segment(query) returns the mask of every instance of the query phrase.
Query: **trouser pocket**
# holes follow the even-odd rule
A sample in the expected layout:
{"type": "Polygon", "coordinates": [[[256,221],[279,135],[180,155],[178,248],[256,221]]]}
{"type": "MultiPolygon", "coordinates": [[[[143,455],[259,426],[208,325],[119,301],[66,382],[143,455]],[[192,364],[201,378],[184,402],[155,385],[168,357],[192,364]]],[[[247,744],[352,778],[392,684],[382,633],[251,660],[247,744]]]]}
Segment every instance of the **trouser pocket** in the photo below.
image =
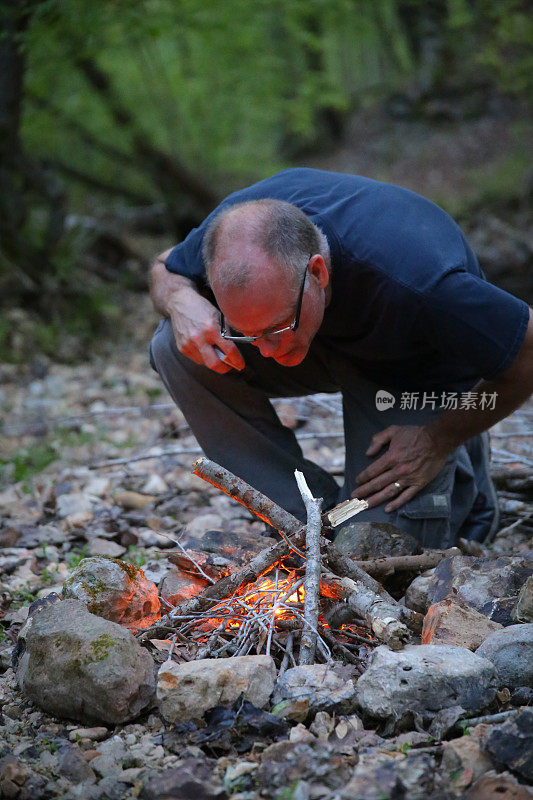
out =
{"type": "Polygon", "coordinates": [[[451,496],[456,463],[454,459],[449,461],[441,472],[416,496],[398,510],[398,525],[401,529],[415,537],[423,547],[436,548],[447,548],[453,546],[454,540],[451,523],[451,496]]]}

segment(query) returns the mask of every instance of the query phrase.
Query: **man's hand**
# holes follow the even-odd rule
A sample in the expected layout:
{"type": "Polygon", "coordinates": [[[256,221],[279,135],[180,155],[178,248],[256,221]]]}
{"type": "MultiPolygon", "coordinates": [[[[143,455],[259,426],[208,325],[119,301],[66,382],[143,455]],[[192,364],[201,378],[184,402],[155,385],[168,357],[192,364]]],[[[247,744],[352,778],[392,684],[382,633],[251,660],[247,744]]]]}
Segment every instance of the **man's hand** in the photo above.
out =
{"type": "Polygon", "coordinates": [[[222,338],[220,334],[220,316],[216,308],[199,293],[194,283],[186,277],[171,272],[166,269],[164,262],[170,250],[158,256],[153,265],[150,278],[151,297],[156,311],[170,319],[178,350],[196,363],[205,366],[219,373],[225,373],[234,368],[239,370],[244,368],[245,364],[243,357],[233,342],[222,338]],[[224,353],[225,361],[215,350],[215,344],[224,353]]]}
{"type": "Polygon", "coordinates": [[[366,452],[366,456],[374,456],[388,443],[388,450],[355,478],[360,485],[352,494],[353,498],[366,499],[371,508],[389,500],[385,508],[387,512],[396,510],[410,500],[442,470],[448,454],[437,446],[435,439],[431,437],[426,428],[421,426],[391,426],[373,436],[370,446],[366,452]]]}
{"type": "Polygon", "coordinates": [[[219,373],[225,373],[234,368],[239,370],[244,368],[245,363],[243,358],[233,341],[223,339],[220,334],[220,318],[219,313],[213,305],[193,289],[184,288],[172,294],[168,299],[167,306],[178,350],[196,363],[206,366],[219,373]],[[214,345],[221,349],[225,355],[226,360],[222,361],[215,349],[214,345]]]}

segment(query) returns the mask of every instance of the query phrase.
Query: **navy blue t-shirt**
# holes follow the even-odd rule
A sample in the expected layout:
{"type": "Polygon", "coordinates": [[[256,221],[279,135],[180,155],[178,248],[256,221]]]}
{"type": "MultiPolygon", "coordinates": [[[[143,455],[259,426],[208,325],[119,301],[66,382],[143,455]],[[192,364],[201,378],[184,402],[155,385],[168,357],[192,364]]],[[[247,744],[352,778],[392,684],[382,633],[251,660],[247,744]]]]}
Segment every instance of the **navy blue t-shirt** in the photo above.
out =
{"type": "Polygon", "coordinates": [[[528,305],[486,281],[476,259],[458,226],[440,207],[407,189],[361,177],[306,168],[291,168],[228,196],[211,215],[172,250],[166,261],[166,268],[194,280],[200,288],[205,286],[205,272],[201,252],[204,230],[213,216],[228,205],[263,198],[282,199],[300,208],[325,234],[330,245],[332,266],[332,297],[317,336],[323,343],[344,355],[361,373],[387,389],[461,391],[470,388],[481,378],[492,379],[509,367],[523,341],[528,322],[528,305]]]}

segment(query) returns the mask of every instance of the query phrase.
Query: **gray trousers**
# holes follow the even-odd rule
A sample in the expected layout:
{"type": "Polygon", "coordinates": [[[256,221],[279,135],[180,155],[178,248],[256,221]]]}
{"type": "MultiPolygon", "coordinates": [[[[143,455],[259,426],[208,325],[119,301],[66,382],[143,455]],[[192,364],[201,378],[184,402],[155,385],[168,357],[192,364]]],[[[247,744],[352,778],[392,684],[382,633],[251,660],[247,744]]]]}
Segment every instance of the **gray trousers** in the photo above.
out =
{"type": "MultiPolygon", "coordinates": [[[[294,367],[284,367],[270,358],[263,358],[254,345],[238,345],[246,363],[245,370],[221,375],[188,359],[177,350],[170,322],[164,318],[160,323],[151,342],[150,353],[152,367],[158,372],[172,398],[184,415],[206,456],[242,478],[300,519],[305,520],[305,511],[294,477],[295,468],[303,471],[314,495],[324,498],[324,509],[349,498],[356,485],[355,476],[376,459],[364,456],[373,435],[391,425],[421,425],[437,412],[392,408],[378,411],[375,400],[376,391],[381,388],[361,376],[349,361],[314,340],[305,361],[294,367]],[[342,487],[321,467],[304,458],[293,431],[282,425],[268,398],[342,392],[345,441],[345,481],[342,487]]],[[[359,513],[357,521],[388,522],[416,537],[424,547],[450,547],[461,536],[482,541],[497,523],[497,500],[488,470],[489,454],[488,433],[466,441],[449,457],[442,471],[410,501],[398,510],[386,513],[383,504],[359,513]]]]}

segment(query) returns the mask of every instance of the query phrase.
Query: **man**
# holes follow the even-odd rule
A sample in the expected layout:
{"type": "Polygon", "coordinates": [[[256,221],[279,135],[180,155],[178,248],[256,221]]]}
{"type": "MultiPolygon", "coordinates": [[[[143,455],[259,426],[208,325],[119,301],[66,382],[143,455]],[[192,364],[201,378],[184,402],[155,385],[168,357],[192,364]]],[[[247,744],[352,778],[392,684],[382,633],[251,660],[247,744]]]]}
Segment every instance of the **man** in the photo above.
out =
{"type": "Polygon", "coordinates": [[[458,535],[481,540],[493,534],[498,522],[497,500],[488,471],[488,428],[517,408],[533,392],[533,317],[526,304],[487,282],[459,228],[440,208],[410,191],[360,177],[299,168],[286,170],[229,196],[185,241],[157,258],[152,271],[151,291],[155,309],[164,316],[151,343],[152,363],[187,419],[206,455],[241,477],[302,519],[306,516],[293,476],[294,468],[302,469],[315,496],[323,496],[325,509],[353,495],[367,500],[370,506],[357,520],[387,521],[416,536],[425,547],[450,547],[458,535]],[[342,391],[346,454],[345,483],[341,489],[325,470],[304,459],[293,432],[282,426],[267,398],[342,391]]]}

